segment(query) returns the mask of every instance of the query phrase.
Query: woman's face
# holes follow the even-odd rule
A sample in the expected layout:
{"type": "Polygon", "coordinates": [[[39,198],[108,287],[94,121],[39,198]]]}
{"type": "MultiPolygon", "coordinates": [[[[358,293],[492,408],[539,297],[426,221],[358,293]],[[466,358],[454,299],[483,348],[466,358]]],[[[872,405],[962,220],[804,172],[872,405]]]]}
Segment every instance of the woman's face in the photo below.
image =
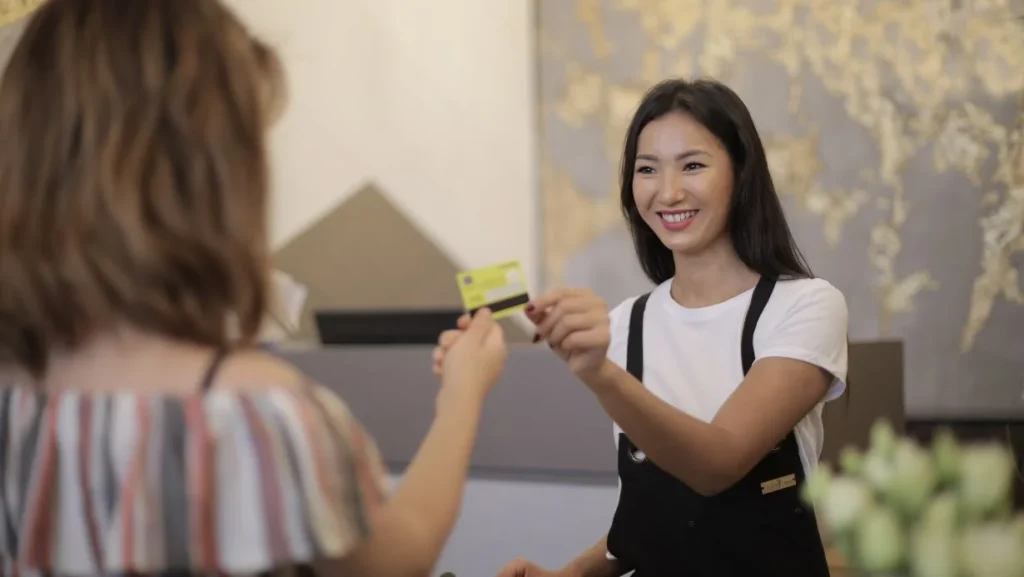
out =
{"type": "Polygon", "coordinates": [[[732,162],[723,145],[709,130],[686,114],[673,112],[652,121],[645,126],[639,136],[633,176],[633,195],[640,215],[667,248],[678,254],[696,254],[721,241],[729,242],[726,232],[734,185],[732,162]]]}

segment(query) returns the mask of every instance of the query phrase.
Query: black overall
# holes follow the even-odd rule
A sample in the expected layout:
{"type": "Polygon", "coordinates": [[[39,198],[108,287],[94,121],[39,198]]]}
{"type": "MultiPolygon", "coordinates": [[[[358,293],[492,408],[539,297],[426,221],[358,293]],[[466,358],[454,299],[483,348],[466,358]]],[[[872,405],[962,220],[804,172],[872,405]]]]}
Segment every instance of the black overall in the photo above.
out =
{"type": "MultiPolygon", "coordinates": [[[[737,484],[712,498],[700,495],[647,459],[624,434],[620,434],[618,448],[618,471],[621,483],[619,501],[608,536],[608,551],[625,565],[635,570],[635,577],[828,577],[829,573],[821,540],[813,513],[800,499],[799,492],[804,476],[795,435],[791,432],[737,484]]],[[[742,331],[741,354],[744,376],[754,363],[753,336],[757,322],[775,287],[775,280],[762,278],[754,290],[742,331]]],[[[642,383],[643,365],[643,321],[648,294],[636,299],[632,307],[627,348],[627,371],[642,383]]]]}

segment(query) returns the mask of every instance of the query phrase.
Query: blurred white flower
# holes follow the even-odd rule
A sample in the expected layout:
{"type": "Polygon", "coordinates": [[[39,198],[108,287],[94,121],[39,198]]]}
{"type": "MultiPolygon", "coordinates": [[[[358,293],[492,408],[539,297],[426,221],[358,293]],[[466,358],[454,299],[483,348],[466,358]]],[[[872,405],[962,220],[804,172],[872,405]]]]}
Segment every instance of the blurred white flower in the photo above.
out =
{"type": "Polygon", "coordinates": [[[909,558],[912,577],[958,577],[960,564],[957,529],[958,525],[958,505],[954,493],[947,492],[938,495],[928,504],[913,530],[910,543],[909,558]]]}
{"type": "Polygon", "coordinates": [[[849,529],[856,523],[867,508],[872,505],[872,494],[868,487],[857,479],[846,477],[840,477],[833,480],[827,488],[820,505],[820,513],[829,528],[837,532],[843,532],[849,529]]]}
{"type": "Polygon", "coordinates": [[[1024,573],[1024,540],[1010,521],[971,526],[965,529],[961,539],[961,550],[964,574],[973,577],[1021,577],[1024,573]]]}
{"type": "Polygon", "coordinates": [[[869,448],[865,453],[851,447],[843,449],[839,457],[840,476],[826,467],[819,468],[804,484],[802,496],[818,510],[824,529],[849,562],[861,575],[907,575],[911,577],[1024,577],[1024,514],[1011,518],[1015,461],[1011,452],[1000,444],[960,444],[951,431],[940,431],[928,449],[909,439],[897,437],[890,424],[881,419],[872,426],[869,448]]]}
{"type": "Polygon", "coordinates": [[[893,572],[901,568],[905,554],[905,536],[897,516],[887,508],[879,506],[873,506],[864,511],[856,528],[856,562],[858,567],[867,572],[875,573],[893,572]]]}
{"type": "Polygon", "coordinates": [[[801,493],[805,501],[811,504],[812,507],[817,507],[821,502],[829,486],[833,480],[833,472],[827,463],[820,463],[811,473],[804,482],[804,486],[801,489],[801,493]]]}
{"type": "Polygon", "coordinates": [[[1008,513],[1012,504],[1012,485],[1015,465],[1012,454],[1003,446],[992,443],[966,447],[962,451],[960,462],[958,487],[962,510],[966,517],[971,520],[984,519],[998,513],[1008,513]]]}
{"type": "Polygon", "coordinates": [[[863,453],[854,447],[848,446],[843,449],[840,454],[840,466],[843,473],[855,476],[860,475],[862,471],[864,458],[863,453]]]}
{"type": "Polygon", "coordinates": [[[912,534],[909,555],[910,572],[913,577],[959,577],[960,559],[956,531],[939,528],[920,527],[912,534]]]}
{"type": "Polygon", "coordinates": [[[872,450],[864,458],[862,465],[861,477],[876,491],[885,493],[888,489],[894,474],[894,468],[892,462],[881,454],[872,450]]]}
{"type": "Polygon", "coordinates": [[[816,508],[820,505],[832,481],[832,470],[825,464],[821,464],[807,477],[801,490],[804,501],[816,508]]]}
{"type": "Polygon", "coordinates": [[[950,492],[945,492],[932,499],[918,521],[918,527],[926,531],[943,531],[952,533],[956,531],[959,523],[958,512],[958,503],[955,495],[950,492]]]}
{"type": "Polygon", "coordinates": [[[901,439],[897,441],[892,460],[892,474],[886,487],[885,494],[890,503],[905,517],[912,517],[920,513],[928,503],[938,483],[938,476],[931,455],[910,439],[901,439]]]}
{"type": "Polygon", "coordinates": [[[941,483],[947,485],[957,482],[960,468],[960,446],[953,432],[948,429],[943,429],[936,434],[932,443],[932,452],[934,457],[939,478],[941,483]]]}
{"type": "Polygon", "coordinates": [[[878,419],[872,426],[870,431],[869,452],[877,455],[886,460],[890,459],[895,449],[897,437],[891,424],[885,419],[878,419]]]}

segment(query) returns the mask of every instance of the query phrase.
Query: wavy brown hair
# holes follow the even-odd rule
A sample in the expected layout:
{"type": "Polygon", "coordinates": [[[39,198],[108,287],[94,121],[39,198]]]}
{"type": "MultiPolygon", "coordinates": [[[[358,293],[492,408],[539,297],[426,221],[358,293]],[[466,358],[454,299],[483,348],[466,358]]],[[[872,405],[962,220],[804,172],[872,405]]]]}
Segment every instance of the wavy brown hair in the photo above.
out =
{"type": "Polygon", "coordinates": [[[282,84],[278,62],[272,51],[251,36],[233,14],[216,0],[50,0],[32,16],[0,82],[0,313],[0,365],[17,366],[41,378],[54,351],[71,351],[99,332],[124,325],[179,340],[224,348],[255,339],[267,306],[269,286],[267,126],[280,102],[282,84]]]}

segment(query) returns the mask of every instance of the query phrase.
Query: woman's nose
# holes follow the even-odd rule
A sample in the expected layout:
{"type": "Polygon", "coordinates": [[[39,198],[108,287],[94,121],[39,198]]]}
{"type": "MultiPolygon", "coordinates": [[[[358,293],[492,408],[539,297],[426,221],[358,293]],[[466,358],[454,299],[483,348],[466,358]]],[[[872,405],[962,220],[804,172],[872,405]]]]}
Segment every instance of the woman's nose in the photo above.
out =
{"type": "Polygon", "coordinates": [[[664,203],[669,204],[680,202],[685,199],[686,195],[685,187],[682,176],[676,171],[668,171],[663,178],[660,188],[659,195],[664,203]]]}

